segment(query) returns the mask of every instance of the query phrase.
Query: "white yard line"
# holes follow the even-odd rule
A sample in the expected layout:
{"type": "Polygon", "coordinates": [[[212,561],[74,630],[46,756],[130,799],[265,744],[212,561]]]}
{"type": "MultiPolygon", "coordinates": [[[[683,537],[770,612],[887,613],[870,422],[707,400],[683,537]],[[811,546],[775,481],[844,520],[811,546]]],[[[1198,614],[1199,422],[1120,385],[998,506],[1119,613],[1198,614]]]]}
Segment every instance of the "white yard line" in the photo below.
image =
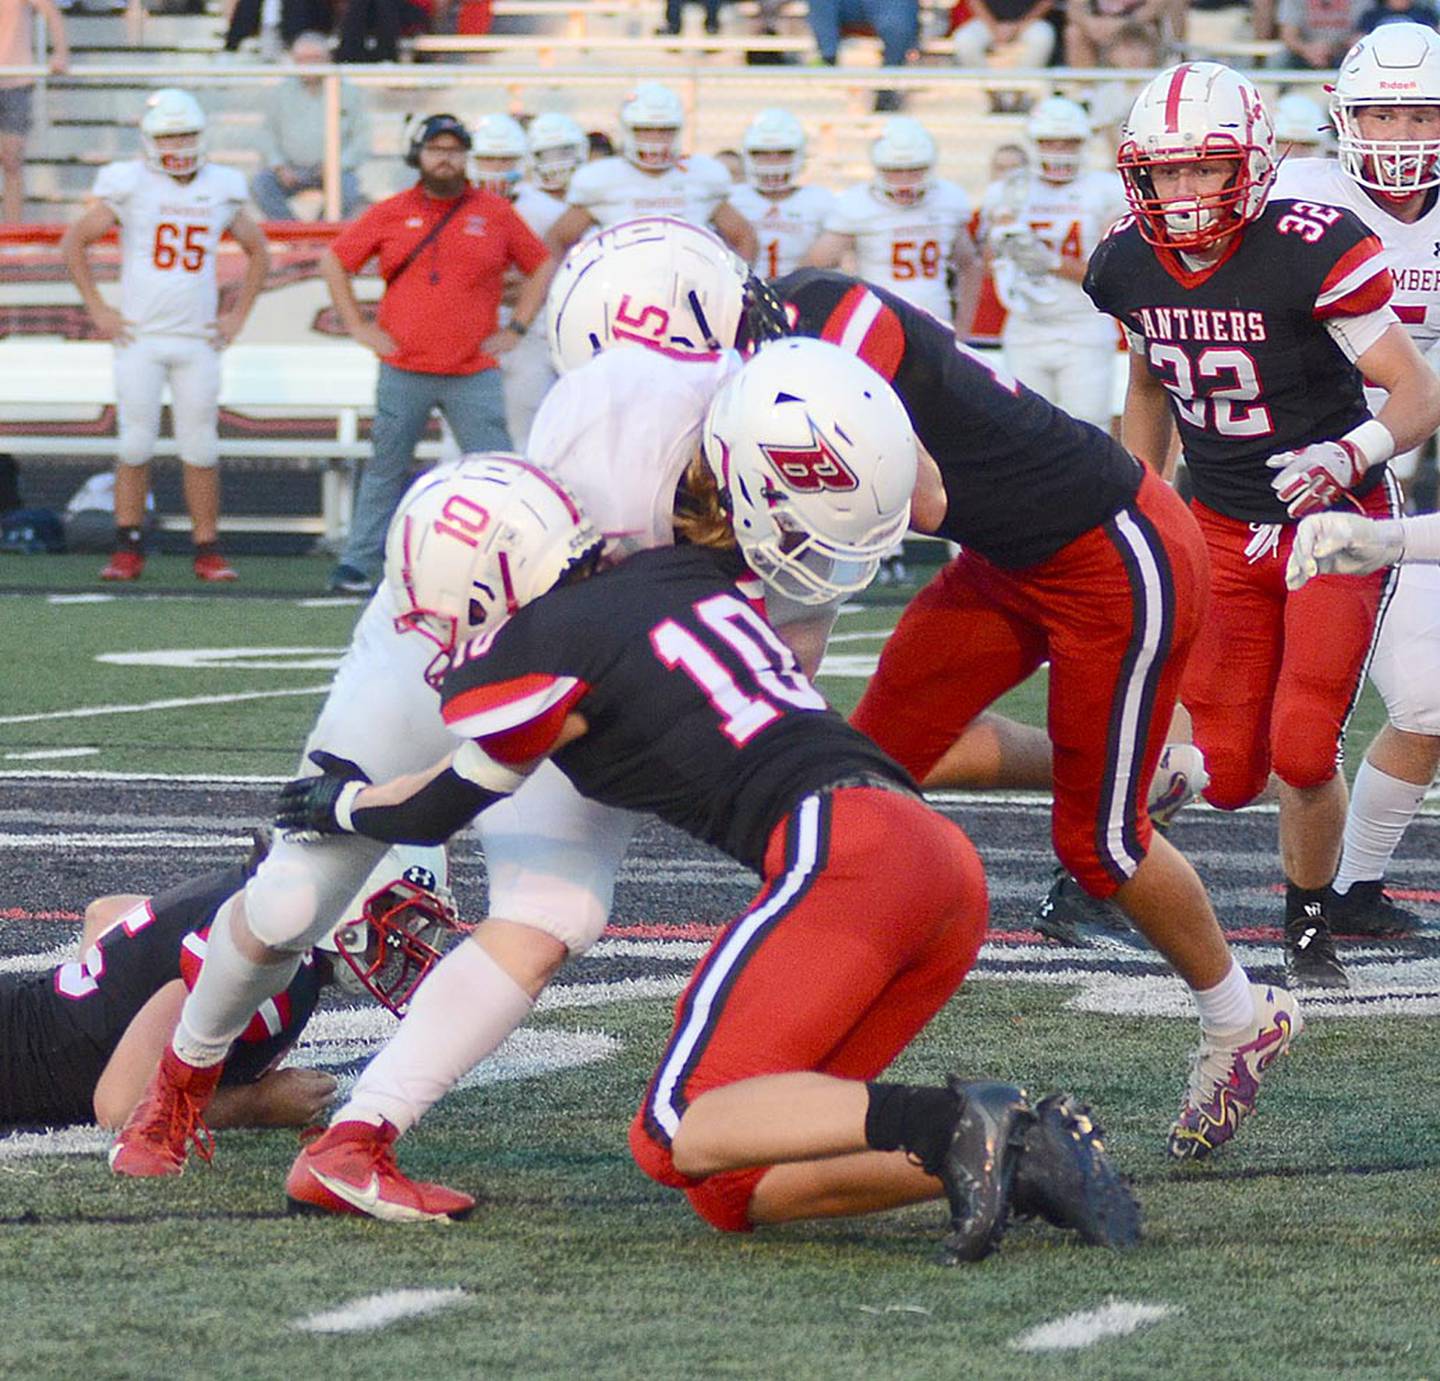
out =
{"type": "Polygon", "coordinates": [[[1030,1329],[1010,1341],[1009,1346],[1015,1350],[1029,1353],[1079,1350],[1087,1348],[1104,1339],[1127,1336],[1162,1319],[1181,1312],[1177,1307],[1166,1304],[1150,1304],[1112,1299],[1097,1309],[1073,1313],[1030,1329]]]}
{"type": "Polygon", "coordinates": [[[428,1315],[466,1303],[469,1297],[459,1286],[445,1289],[414,1289],[394,1290],[355,1299],[329,1310],[294,1321],[291,1327],[304,1332],[330,1334],[372,1332],[409,1319],[428,1315]]]}
{"type": "Polygon", "coordinates": [[[0,725],[46,722],[67,719],[95,718],[113,715],[142,713],[210,705],[228,704],[287,697],[323,694],[331,688],[328,682],[322,685],[240,693],[171,698],[135,704],[119,704],[15,715],[0,716],[0,725]]]}

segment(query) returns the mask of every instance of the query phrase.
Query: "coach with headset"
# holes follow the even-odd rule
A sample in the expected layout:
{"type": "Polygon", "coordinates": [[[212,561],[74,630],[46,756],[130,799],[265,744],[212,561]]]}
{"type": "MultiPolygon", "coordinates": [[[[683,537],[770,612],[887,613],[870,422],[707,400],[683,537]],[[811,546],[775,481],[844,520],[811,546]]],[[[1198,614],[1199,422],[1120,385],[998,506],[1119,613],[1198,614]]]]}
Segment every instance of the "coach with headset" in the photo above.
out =
{"type": "Polygon", "coordinates": [[[415,186],[373,205],[338,235],[319,267],[346,332],[381,358],[370,461],[363,468],[348,539],[328,585],[334,592],[369,593],[382,575],[385,530],[409,478],[415,451],[433,409],[439,408],[464,452],[510,449],[497,356],[514,347],[540,314],[554,265],[546,250],[505,199],[472,186],[466,176],[471,137],[461,119],[438,113],[418,122],[412,129],[405,161],[419,173],[415,186]],[[366,319],[350,281],[375,255],[385,286],[375,321],[366,319]],[[524,277],[508,328],[498,329],[498,311],[507,270],[513,265],[524,277]]]}

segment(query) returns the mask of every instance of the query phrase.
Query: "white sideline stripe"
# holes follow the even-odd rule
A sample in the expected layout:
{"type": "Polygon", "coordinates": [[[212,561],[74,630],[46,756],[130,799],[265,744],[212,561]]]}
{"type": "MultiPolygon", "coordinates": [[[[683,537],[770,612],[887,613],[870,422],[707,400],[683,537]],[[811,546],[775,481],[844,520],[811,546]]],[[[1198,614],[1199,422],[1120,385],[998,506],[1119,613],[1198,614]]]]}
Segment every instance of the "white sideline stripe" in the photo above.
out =
{"type": "Polygon", "coordinates": [[[220,836],[200,836],[163,832],[20,834],[0,833],[0,848],[33,849],[40,845],[58,848],[108,849],[119,848],[148,848],[161,847],[182,850],[209,850],[219,846],[241,848],[248,847],[252,841],[250,835],[220,836]]]}
{"type": "Polygon", "coordinates": [[[403,1320],[432,1314],[468,1302],[468,1294],[458,1286],[445,1289],[411,1289],[390,1291],[349,1301],[335,1308],[294,1321],[292,1327],[303,1332],[333,1334],[377,1331],[403,1320]]]}
{"type": "Polygon", "coordinates": [[[1086,1348],[1105,1338],[1127,1336],[1142,1328],[1181,1311],[1177,1307],[1166,1304],[1155,1305],[1112,1299],[1099,1308],[1074,1313],[1032,1328],[1012,1339],[1008,1345],[1015,1350],[1025,1352],[1069,1351],[1086,1348]]]}
{"type": "Polygon", "coordinates": [[[9,752],[3,755],[6,760],[25,761],[61,758],[71,759],[99,755],[101,749],[97,747],[70,747],[68,748],[54,748],[9,752]]]}
{"type": "Polygon", "coordinates": [[[44,722],[66,719],[97,718],[111,715],[140,713],[210,705],[229,704],[277,698],[322,694],[329,691],[329,682],[323,685],[239,693],[170,698],[135,704],[82,707],[65,710],[0,716],[0,725],[44,722]]]}
{"type": "Polygon", "coordinates": [[[48,971],[68,962],[77,960],[76,945],[72,941],[43,952],[10,955],[0,958],[0,974],[16,973],[25,974],[48,971]]]}
{"type": "Polygon", "coordinates": [[[115,1134],[93,1126],[77,1126],[40,1132],[17,1133],[0,1138],[0,1162],[28,1159],[40,1156],[92,1155],[107,1150],[115,1134]]]}

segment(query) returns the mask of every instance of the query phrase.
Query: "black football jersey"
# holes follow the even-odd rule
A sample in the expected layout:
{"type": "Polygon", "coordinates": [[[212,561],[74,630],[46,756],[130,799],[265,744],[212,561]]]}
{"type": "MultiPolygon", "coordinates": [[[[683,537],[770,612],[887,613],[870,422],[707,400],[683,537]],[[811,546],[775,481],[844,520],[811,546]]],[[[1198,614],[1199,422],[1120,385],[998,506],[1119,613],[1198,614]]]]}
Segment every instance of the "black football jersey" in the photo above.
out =
{"type": "MultiPolygon", "coordinates": [[[[245,883],[243,867],[209,873],[156,896],[108,930],[80,961],[0,986],[0,1128],[60,1126],[94,1121],[93,1096],[98,1081],[128,1025],[154,993],[170,981],[198,972],[205,936],[219,906],[245,883]]],[[[223,1084],[252,1082],[289,1048],[313,1012],[322,984],[315,965],[307,961],[286,992],[271,1001],[236,1044],[222,1076],[223,1084]]]]}
{"type": "MultiPolygon", "coordinates": [[[[1098,308],[1119,318],[1133,336],[1143,338],[1149,372],[1168,389],[1195,495],[1208,507],[1240,521],[1288,522],[1288,514],[1270,487],[1275,474],[1264,462],[1276,453],[1341,436],[1368,417],[1360,374],[1326,329],[1327,318],[1363,315],[1384,307],[1393,288],[1378,239],[1349,211],[1273,197],[1260,218],[1233,237],[1218,264],[1192,273],[1174,254],[1148,246],[1132,220],[1122,221],[1092,255],[1084,287],[1098,308]]],[[[1380,482],[1382,467],[1376,467],[1356,490],[1362,493],[1380,482]]]]}
{"type": "Polygon", "coordinates": [[[555,752],[552,759],[583,795],[612,806],[651,812],[760,872],[770,831],[804,794],[864,773],[913,788],[906,772],[832,710],[800,671],[791,652],[734,584],[722,556],[704,549],[684,546],[643,551],[589,579],[554,591],[515,614],[491,636],[467,645],[442,685],[442,712],[450,728],[514,762],[547,751],[570,710],[585,717],[589,732],[555,752]]]}
{"type": "Polygon", "coordinates": [[[916,434],[939,466],[949,502],[939,533],[1005,568],[1022,568],[1043,562],[1076,537],[1105,522],[1134,498],[1142,478],[1139,464],[1104,432],[1067,414],[958,341],[950,327],[884,289],[838,272],[805,268],[772,283],[798,334],[822,338],[852,349],[891,382],[906,409],[916,434]]]}

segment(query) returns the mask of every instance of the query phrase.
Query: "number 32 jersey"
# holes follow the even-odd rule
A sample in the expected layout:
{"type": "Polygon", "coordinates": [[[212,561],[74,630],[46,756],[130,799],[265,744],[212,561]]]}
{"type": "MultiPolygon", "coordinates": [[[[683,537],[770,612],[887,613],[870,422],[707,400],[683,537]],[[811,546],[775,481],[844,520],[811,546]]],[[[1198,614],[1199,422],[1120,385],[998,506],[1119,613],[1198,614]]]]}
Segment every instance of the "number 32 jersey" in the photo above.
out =
{"type": "Polygon", "coordinates": [[[236,170],[207,162],[188,183],[151,169],[140,159],[107,164],[97,176],[92,195],[107,204],[119,219],[122,253],[120,310],[139,334],[192,336],[206,340],[217,315],[218,287],[215,258],[222,236],[248,198],[244,177],[236,170]]]}
{"type": "MultiPolygon", "coordinates": [[[[1379,240],[1351,214],[1338,208],[1272,198],[1259,219],[1234,236],[1217,263],[1192,272],[1176,254],[1147,245],[1132,219],[1121,222],[1093,255],[1084,286],[1096,306],[1120,319],[1153,375],[1169,392],[1195,494],[1210,509],[1239,520],[1269,523],[1288,522],[1287,510],[1272,492],[1269,456],[1342,435],[1368,417],[1360,374],[1331,329],[1347,319],[1384,311],[1394,288],[1379,240]]],[[[1383,467],[1375,467],[1355,492],[1364,492],[1382,480],[1383,467]]]]}

